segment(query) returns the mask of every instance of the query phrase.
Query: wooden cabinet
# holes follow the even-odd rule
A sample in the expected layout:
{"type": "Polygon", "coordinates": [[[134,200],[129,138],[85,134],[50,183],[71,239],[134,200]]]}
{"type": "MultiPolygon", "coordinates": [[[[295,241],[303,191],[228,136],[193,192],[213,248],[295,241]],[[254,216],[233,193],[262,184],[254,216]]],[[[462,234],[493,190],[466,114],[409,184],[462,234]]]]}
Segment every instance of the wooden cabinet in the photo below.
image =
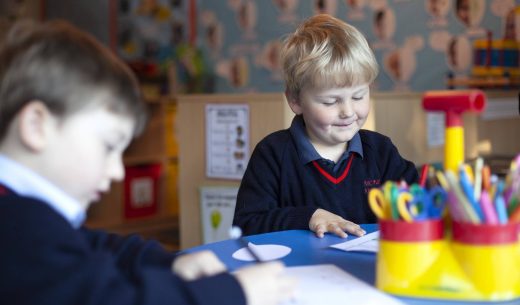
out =
{"type": "Polygon", "coordinates": [[[174,99],[164,97],[155,99],[148,102],[150,109],[150,118],[147,126],[143,133],[130,144],[124,155],[125,167],[139,166],[160,165],[160,173],[158,179],[154,181],[157,185],[156,192],[156,198],[157,210],[151,215],[132,217],[125,216],[125,202],[129,199],[125,197],[124,182],[113,183],[110,192],[104,195],[99,202],[93,203],[89,210],[86,225],[92,228],[102,228],[112,232],[123,234],[138,233],[147,238],[156,238],[171,249],[178,249],[179,245],[178,218],[179,213],[178,194],[178,152],[175,129],[176,104],[174,99]]]}
{"type": "Polygon", "coordinates": [[[180,238],[182,250],[202,244],[202,225],[200,203],[200,187],[204,186],[227,187],[239,187],[240,180],[219,179],[206,177],[205,159],[206,155],[206,133],[205,129],[206,105],[211,104],[246,104],[249,108],[249,133],[250,153],[260,140],[270,133],[288,126],[293,114],[287,105],[283,93],[246,93],[244,94],[214,94],[192,95],[180,95],[176,97],[178,104],[178,114],[179,166],[180,238]]]}

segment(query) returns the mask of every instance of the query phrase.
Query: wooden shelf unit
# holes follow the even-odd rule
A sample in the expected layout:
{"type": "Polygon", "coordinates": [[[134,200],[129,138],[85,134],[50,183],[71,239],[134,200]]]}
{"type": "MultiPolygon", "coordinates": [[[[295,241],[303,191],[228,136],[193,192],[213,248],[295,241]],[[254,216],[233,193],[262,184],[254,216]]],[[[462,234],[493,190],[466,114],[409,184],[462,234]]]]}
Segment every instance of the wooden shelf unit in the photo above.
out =
{"type": "Polygon", "coordinates": [[[86,226],[93,228],[101,228],[118,234],[139,234],[146,238],[154,238],[163,242],[169,249],[178,249],[179,241],[178,218],[179,214],[178,187],[178,152],[175,131],[176,104],[174,99],[165,97],[154,99],[147,99],[150,110],[149,122],[141,135],[132,141],[124,155],[124,166],[135,166],[155,164],[161,164],[161,171],[158,181],[157,203],[158,207],[157,212],[153,215],[131,218],[126,218],[124,214],[124,182],[113,183],[110,192],[103,195],[100,201],[92,204],[88,212],[86,226]]]}

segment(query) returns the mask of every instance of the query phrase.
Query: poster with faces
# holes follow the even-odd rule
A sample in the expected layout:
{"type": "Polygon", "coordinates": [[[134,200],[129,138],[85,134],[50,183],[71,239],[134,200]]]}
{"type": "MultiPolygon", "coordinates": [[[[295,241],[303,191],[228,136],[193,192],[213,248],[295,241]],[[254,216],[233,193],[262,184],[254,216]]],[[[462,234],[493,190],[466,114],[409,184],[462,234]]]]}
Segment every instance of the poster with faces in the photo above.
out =
{"type": "Polygon", "coordinates": [[[376,91],[385,92],[389,91],[400,92],[406,91],[419,92],[426,90],[445,89],[448,75],[458,78],[471,77],[474,67],[475,41],[486,39],[488,32],[494,40],[507,39],[520,40],[520,4],[518,0],[310,0],[277,0],[265,1],[244,0],[200,1],[197,7],[200,23],[199,32],[203,35],[210,33],[214,39],[201,39],[201,51],[209,58],[208,62],[215,75],[215,93],[280,92],[285,89],[280,58],[280,44],[286,36],[294,31],[297,25],[306,18],[319,13],[326,13],[345,21],[359,29],[366,38],[382,69],[372,87],[376,91]]]}
{"type": "Polygon", "coordinates": [[[209,178],[216,178],[237,180],[241,179],[245,171],[249,155],[249,106],[246,104],[208,104],[206,107],[206,176],[209,178]]]}

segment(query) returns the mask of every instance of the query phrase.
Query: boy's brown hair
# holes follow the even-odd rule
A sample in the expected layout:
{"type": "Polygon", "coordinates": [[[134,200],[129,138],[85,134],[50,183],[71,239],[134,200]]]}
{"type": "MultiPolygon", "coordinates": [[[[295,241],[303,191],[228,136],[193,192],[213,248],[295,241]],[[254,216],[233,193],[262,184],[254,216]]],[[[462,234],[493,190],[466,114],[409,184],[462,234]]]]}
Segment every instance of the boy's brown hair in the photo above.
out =
{"type": "Polygon", "coordinates": [[[136,122],[135,134],[139,133],[143,128],[147,118],[147,110],[141,99],[138,82],[131,70],[108,49],[102,45],[92,36],[63,21],[52,21],[40,24],[33,22],[25,21],[13,25],[0,48],[0,142],[4,138],[11,123],[21,109],[28,103],[35,100],[41,101],[54,115],[63,118],[87,106],[105,106],[111,111],[134,118],[136,122]],[[92,101],[100,101],[92,96],[101,97],[102,102],[98,105],[93,105],[92,101]]]}

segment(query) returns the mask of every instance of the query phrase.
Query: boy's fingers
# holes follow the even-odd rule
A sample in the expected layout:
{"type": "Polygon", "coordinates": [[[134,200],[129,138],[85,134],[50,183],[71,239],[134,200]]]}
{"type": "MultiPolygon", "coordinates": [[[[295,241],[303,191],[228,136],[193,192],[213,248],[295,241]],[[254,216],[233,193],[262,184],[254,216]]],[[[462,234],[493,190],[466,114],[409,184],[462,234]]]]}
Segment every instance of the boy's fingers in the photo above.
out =
{"type": "Polygon", "coordinates": [[[273,274],[277,276],[281,275],[285,268],[284,264],[282,262],[278,261],[274,261],[270,262],[266,262],[261,264],[253,265],[243,268],[244,269],[253,269],[260,270],[265,274],[273,274]]]}
{"type": "Polygon", "coordinates": [[[197,278],[197,271],[192,268],[186,268],[181,271],[176,272],[180,277],[187,281],[189,281],[193,280],[197,278]]]}
{"type": "Polygon", "coordinates": [[[220,273],[227,271],[227,270],[226,266],[219,260],[217,259],[201,265],[201,275],[208,276],[214,275],[220,273]]]}
{"type": "Polygon", "coordinates": [[[331,232],[338,236],[342,238],[346,238],[348,235],[338,224],[334,223],[330,224],[329,225],[329,232],[331,232]]]}
{"type": "Polygon", "coordinates": [[[354,235],[358,236],[362,236],[366,234],[366,232],[357,224],[347,221],[342,224],[343,231],[344,230],[354,235]]]}
{"type": "Polygon", "coordinates": [[[315,235],[320,238],[324,237],[324,233],[328,232],[332,233],[342,238],[346,238],[348,235],[348,233],[352,234],[356,236],[362,236],[366,234],[366,233],[359,225],[344,219],[339,216],[325,210],[317,209],[311,218],[309,225],[310,229],[315,232],[315,235]]]}
{"type": "Polygon", "coordinates": [[[269,273],[273,273],[280,274],[285,268],[284,264],[282,262],[278,261],[274,261],[272,262],[264,263],[262,264],[264,268],[266,268],[269,273]]]}
{"type": "Polygon", "coordinates": [[[298,283],[297,279],[296,278],[288,277],[283,277],[283,278],[279,280],[279,293],[283,299],[290,299],[295,297],[296,295],[296,290],[298,283]]]}
{"type": "Polygon", "coordinates": [[[290,281],[284,273],[285,268],[282,262],[278,261],[254,265],[247,266],[236,271],[234,274],[242,287],[244,291],[246,298],[248,304],[253,305],[277,304],[278,302],[289,298],[286,291],[280,290],[290,286],[290,281]]]}
{"type": "Polygon", "coordinates": [[[218,258],[213,252],[207,251],[202,251],[200,252],[184,255],[180,257],[175,260],[172,266],[173,271],[183,278],[185,280],[194,280],[201,277],[214,275],[223,272],[227,270],[226,266],[218,258]]]}
{"type": "Polygon", "coordinates": [[[324,224],[318,224],[315,228],[315,233],[317,237],[321,238],[323,237],[325,232],[326,232],[326,228],[324,224]]]}

